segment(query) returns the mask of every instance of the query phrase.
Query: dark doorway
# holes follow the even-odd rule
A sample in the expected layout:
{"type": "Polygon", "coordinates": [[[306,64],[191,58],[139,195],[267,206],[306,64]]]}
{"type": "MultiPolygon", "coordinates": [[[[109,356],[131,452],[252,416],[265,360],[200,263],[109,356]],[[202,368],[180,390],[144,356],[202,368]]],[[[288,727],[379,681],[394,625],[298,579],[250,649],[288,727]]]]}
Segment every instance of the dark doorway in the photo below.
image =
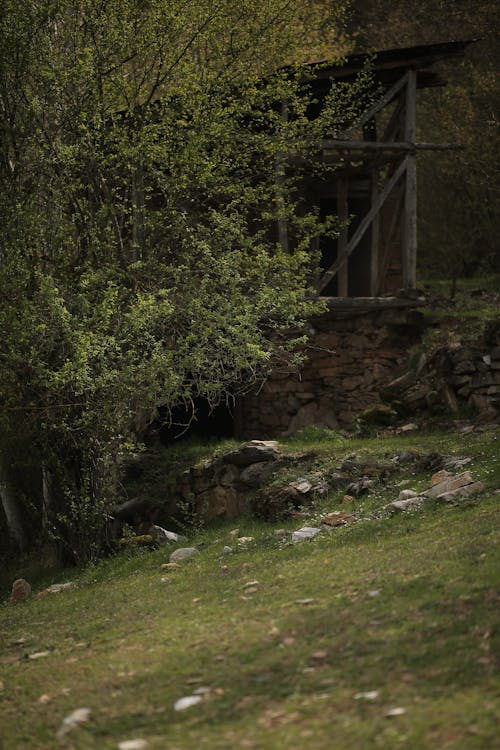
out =
{"type": "Polygon", "coordinates": [[[169,418],[159,410],[159,419],[160,423],[159,436],[162,444],[167,445],[173,442],[188,437],[213,438],[234,437],[234,416],[228,404],[222,404],[212,409],[204,398],[198,398],[193,401],[194,409],[194,416],[192,410],[180,405],[174,408],[169,418]]]}

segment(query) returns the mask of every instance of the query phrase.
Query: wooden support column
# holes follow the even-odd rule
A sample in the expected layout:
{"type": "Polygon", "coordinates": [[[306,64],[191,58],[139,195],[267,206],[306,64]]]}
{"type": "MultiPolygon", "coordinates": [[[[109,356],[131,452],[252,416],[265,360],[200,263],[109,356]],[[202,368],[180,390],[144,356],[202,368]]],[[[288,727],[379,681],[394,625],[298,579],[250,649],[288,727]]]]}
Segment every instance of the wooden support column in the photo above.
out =
{"type": "MultiPolygon", "coordinates": [[[[371,235],[370,275],[370,295],[375,298],[378,294],[379,288],[379,242],[380,220],[380,213],[377,211],[372,222],[371,235]]],[[[376,204],[378,196],[378,180],[379,178],[378,169],[373,169],[371,178],[372,182],[371,187],[371,205],[376,204]]]]}
{"type": "Polygon", "coordinates": [[[348,241],[348,184],[346,178],[339,178],[337,182],[337,213],[339,221],[341,225],[338,241],[338,245],[337,262],[342,261],[338,271],[338,288],[337,297],[348,297],[348,262],[346,252],[348,241]],[[345,263],[343,260],[345,256],[345,263]]]}
{"type": "MultiPolygon", "coordinates": [[[[403,270],[403,283],[405,288],[416,288],[417,230],[417,186],[416,163],[416,152],[412,151],[406,155],[406,173],[405,196],[404,223],[403,256],[402,260],[403,270]]],[[[408,78],[406,90],[405,125],[405,141],[410,144],[415,144],[416,130],[416,70],[408,71],[408,78]]]]}

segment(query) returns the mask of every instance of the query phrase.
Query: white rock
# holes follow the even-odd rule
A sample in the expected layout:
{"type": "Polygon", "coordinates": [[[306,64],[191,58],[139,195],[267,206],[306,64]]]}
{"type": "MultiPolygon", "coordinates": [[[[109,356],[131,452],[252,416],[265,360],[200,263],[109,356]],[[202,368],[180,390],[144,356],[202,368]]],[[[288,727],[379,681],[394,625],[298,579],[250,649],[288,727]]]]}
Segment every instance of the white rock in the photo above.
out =
{"type": "Polygon", "coordinates": [[[388,507],[393,510],[398,511],[414,510],[420,508],[422,504],[426,498],[421,496],[417,496],[415,497],[411,497],[405,500],[400,500],[390,503],[388,507]]]}
{"type": "Polygon", "coordinates": [[[199,554],[199,552],[196,548],[192,547],[186,547],[184,548],[180,548],[174,551],[170,556],[169,561],[172,562],[177,562],[199,554]]]}
{"type": "Polygon", "coordinates": [[[167,544],[183,542],[187,541],[187,537],[165,529],[163,527],[153,524],[149,530],[150,535],[151,535],[156,543],[162,546],[167,544]]]}
{"type": "Polygon", "coordinates": [[[292,541],[296,542],[311,539],[320,533],[321,529],[313,527],[304,526],[300,529],[292,533],[292,541]]]}
{"type": "Polygon", "coordinates": [[[75,710],[64,718],[60,728],[57,733],[57,738],[59,739],[63,737],[74,728],[88,721],[91,711],[89,708],[80,708],[75,710]]]}
{"type": "Polygon", "coordinates": [[[54,584],[44,589],[45,592],[50,593],[59,593],[64,590],[70,589],[76,587],[76,582],[71,581],[69,582],[54,584]]]}
{"type": "Polygon", "coordinates": [[[141,739],[133,739],[129,740],[123,741],[118,744],[118,750],[145,750],[148,746],[149,743],[145,740],[141,739]]]}
{"type": "Polygon", "coordinates": [[[179,699],[175,702],[174,706],[174,710],[178,711],[182,711],[187,709],[201,702],[203,697],[199,695],[191,695],[179,699]]]}
{"type": "Polygon", "coordinates": [[[377,699],[379,695],[379,691],[377,690],[372,690],[374,691],[370,691],[360,692],[355,694],[354,697],[355,700],[375,700],[377,699]]]}
{"type": "Polygon", "coordinates": [[[389,718],[396,717],[402,715],[406,713],[406,709],[402,707],[396,707],[392,709],[391,709],[384,714],[385,717],[389,718]]]}
{"type": "Polygon", "coordinates": [[[229,554],[233,553],[233,551],[232,547],[225,545],[223,549],[223,553],[225,554],[229,554]]]}
{"type": "Polygon", "coordinates": [[[413,498],[418,496],[418,494],[415,490],[409,489],[403,489],[399,494],[398,499],[399,501],[408,499],[413,498]]]}

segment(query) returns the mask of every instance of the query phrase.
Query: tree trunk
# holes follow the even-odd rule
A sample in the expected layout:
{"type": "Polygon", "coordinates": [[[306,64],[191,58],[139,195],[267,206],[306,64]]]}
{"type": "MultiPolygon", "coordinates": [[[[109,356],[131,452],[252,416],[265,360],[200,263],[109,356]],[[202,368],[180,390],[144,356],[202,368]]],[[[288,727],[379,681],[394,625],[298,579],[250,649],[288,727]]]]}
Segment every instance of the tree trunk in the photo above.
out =
{"type": "Polygon", "coordinates": [[[21,509],[19,499],[17,495],[10,479],[8,469],[4,458],[0,456],[0,498],[6,518],[9,531],[16,542],[21,552],[27,550],[27,537],[23,526],[21,509]]]}

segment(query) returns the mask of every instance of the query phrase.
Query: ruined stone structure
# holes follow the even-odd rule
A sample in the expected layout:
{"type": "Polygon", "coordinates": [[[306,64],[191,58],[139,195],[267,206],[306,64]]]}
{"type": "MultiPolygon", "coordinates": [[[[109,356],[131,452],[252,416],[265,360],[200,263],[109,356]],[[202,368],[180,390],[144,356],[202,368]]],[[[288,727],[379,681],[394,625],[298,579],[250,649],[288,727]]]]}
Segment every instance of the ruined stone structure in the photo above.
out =
{"type": "MultiPolygon", "coordinates": [[[[312,424],[331,426],[349,425],[362,410],[380,400],[380,392],[406,368],[409,350],[419,340],[421,319],[416,311],[417,211],[416,155],[419,150],[442,150],[455,148],[453,144],[421,143],[416,142],[416,103],[418,90],[446,84],[434,67],[441,60],[457,58],[464,54],[469,42],[452,42],[402,49],[386,50],[376,53],[373,65],[374,80],[378,97],[359,121],[320,144],[322,162],[335,166],[335,177],[304,184],[304,195],[313,197],[323,215],[336,214],[344,223],[337,240],[319,240],[321,267],[317,285],[318,294],[328,299],[328,313],[313,322],[305,362],[300,372],[276,372],[264,387],[238,402],[235,417],[235,434],[242,437],[261,437],[294,431],[312,424]]],[[[353,80],[367,62],[367,55],[352,55],[341,66],[325,64],[318,69],[313,87],[319,105],[333,84],[353,80]]],[[[285,226],[279,226],[279,237],[285,251],[289,240],[285,226]]]]}

